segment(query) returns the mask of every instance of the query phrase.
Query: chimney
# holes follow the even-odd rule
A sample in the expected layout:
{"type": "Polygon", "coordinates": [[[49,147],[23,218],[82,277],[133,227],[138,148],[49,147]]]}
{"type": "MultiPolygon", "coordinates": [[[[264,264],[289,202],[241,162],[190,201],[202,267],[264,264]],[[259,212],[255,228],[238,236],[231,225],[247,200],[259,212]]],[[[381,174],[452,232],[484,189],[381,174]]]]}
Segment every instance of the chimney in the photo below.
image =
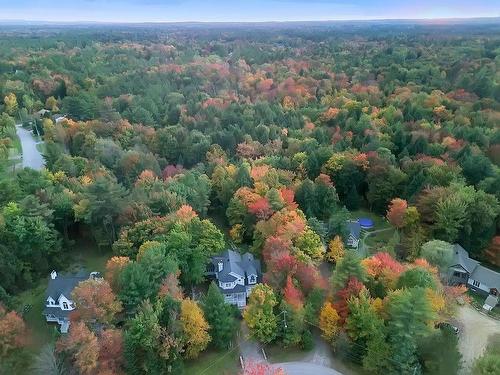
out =
{"type": "Polygon", "coordinates": [[[57,272],[54,270],[53,270],[50,275],[52,280],[53,280],[57,278],[57,272]]]}

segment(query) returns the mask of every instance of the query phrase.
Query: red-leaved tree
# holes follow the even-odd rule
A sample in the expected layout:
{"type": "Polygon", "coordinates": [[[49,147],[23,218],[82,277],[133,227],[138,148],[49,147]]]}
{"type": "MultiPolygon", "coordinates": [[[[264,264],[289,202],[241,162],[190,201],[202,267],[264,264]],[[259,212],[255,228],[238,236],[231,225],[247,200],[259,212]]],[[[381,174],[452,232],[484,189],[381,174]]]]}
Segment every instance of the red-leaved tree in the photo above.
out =
{"type": "Polygon", "coordinates": [[[400,229],[404,226],[404,218],[406,211],[408,207],[407,201],[399,198],[395,198],[390,202],[389,207],[387,213],[387,218],[392,225],[397,228],[400,229]]]}
{"type": "Polygon", "coordinates": [[[291,276],[288,275],[285,287],[283,291],[283,296],[286,302],[294,308],[299,309],[303,306],[304,302],[304,298],[302,293],[294,284],[291,276]]]}

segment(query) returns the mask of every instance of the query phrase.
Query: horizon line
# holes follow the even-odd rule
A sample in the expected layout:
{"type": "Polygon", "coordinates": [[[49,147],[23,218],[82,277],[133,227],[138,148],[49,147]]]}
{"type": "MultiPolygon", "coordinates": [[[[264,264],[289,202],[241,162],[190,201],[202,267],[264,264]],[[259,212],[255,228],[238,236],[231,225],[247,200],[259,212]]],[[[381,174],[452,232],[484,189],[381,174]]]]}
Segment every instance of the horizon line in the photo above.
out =
{"type": "MultiPolygon", "coordinates": [[[[76,20],[72,21],[25,19],[0,19],[0,24],[10,23],[12,26],[18,23],[44,24],[64,25],[79,24],[97,24],[136,25],[159,24],[237,24],[267,24],[271,23],[275,24],[298,23],[318,23],[341,22],[357,22],[394,21],[417,22],[446,21],[463,21],[484,20],[491,21],[498,20],[500,23],[500,15],[496,16],[462,17],[433,17],[411,18],[366,18],[340,19],[316,20],[276,20],[242,21],[203,21],[197,20],[175,21],[116,21],[94,20],[76,20]]],[[[22,26],[22,24],[17,25],[22,26]]]]}

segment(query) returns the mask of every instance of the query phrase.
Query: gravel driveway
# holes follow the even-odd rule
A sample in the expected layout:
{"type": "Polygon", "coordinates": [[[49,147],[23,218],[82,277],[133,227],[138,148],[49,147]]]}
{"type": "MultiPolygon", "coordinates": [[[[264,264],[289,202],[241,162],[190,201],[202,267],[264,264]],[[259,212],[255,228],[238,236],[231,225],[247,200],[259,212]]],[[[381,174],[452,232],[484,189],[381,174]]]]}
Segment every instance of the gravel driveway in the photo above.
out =
{"type": "Polygon", "coordinates": [[[465,305],[460,307],[459,308],[457,318],[458,324],[461,331],[459,335],[459,349],[463,357],[463,373],[466,374],[470,373],[470,368],[476,358],[481,356],[487,345],[490,337],[496,334],[500,334],[500,322],[482,314],[469,305],[465,305]]]}

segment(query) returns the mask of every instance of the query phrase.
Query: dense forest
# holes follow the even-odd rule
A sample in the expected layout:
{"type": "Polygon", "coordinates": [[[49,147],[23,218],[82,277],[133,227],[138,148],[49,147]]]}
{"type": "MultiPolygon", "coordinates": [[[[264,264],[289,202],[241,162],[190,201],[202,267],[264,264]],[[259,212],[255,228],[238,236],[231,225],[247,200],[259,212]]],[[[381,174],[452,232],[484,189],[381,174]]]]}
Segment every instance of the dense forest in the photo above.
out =
{"type": "MultiPolygon", "coordinates": [[[[206,349],[227,351],[242,318],[254,339],[264,344],[307,350],[314,345],[313,335],[318,331],[336,354],[368,374],[454,374],[461,368],[456,335],[433,325],[453,317],[458,295],[466,299],[465,288],[445,285],[444,276],[451,260],[452,244],[460,244],[471,256],[494,269],[500,262],[500,25],[475,23],[442,25],[381,22],[265,25],[1,26],[0,37],[0,373],[22,373],[33,366],[40,374],[179,374],[206,349]],[[50,271],[70,268],[81,242],[88,243],[107,259],[103,280],[83,281],[73,292],[76,308],[69,334],[58,336],[40,353],[30,342],[30,323],[25,321],[18,296],[45,284],[50,271]],[[204,274],[210,257],[230,247],[252,252],[263,263],[263,282],[254,289],[242,314],[225,303],[215,284],[209,286],[204,274]],[[394,235],[361,255],[345,247],[348,221],[357,211],[386,220],[394,235]],[[18,167],[16,123],[41,136],[45,169],[39,170],[18,167]]],[[[479,374],[489,374],[488,365],[500,369],[499,356],[485,354],[473,369],[479,374]]]]}

